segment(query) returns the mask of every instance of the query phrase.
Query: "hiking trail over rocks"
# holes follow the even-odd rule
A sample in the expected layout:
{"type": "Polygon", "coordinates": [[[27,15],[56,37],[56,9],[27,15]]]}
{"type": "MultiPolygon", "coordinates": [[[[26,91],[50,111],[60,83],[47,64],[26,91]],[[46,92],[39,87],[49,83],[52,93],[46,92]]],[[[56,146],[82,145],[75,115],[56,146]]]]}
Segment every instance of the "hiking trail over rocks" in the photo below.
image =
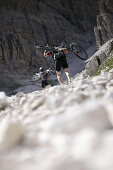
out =
{"type": "Polygon", "coordinates": [[[21,92],[8,98],[3,92],[0,92],[0,163],[0,169],[3,170],[41,170],[102,170],[113,170],[113,97],[113,69],[108,72],[102,70],[100,75],[94,77],[87,74],[85,70],[75,76],[70,84],[65,84],[62,86],[49,87],[42,91],[36,91],[31,93],[25,94],[21,92]]]}

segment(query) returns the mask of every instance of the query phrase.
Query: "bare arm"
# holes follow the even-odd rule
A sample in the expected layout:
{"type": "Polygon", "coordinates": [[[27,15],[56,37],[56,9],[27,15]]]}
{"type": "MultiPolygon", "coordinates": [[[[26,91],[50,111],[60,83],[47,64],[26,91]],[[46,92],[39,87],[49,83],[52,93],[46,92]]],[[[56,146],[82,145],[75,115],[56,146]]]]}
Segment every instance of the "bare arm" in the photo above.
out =
{"type": "Polygon", "coordinates": [[[48,57],[47,52],[45,49],[44,53],[44,57],[48,57]]]}
{"type": "Polygon", "coordinates": [[[52,52],[48,51],[45,50],[44,53],[44,57],[48,57],[48,56],[52,55],[52,52]]]}

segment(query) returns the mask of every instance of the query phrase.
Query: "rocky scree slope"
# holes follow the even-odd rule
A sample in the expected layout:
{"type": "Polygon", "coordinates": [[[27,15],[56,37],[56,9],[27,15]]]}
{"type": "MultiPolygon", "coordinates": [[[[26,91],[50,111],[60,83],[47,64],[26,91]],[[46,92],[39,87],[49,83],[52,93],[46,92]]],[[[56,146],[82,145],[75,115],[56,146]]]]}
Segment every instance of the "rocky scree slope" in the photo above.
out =
{"type": "Polygon", "coordinates": [[[49,87],[42,91],[37,91],[29,94],[19,93],[14,96],[6,97],[4,92],[0,92],[0,169],[7,170],[26,170],[24,169],[33,170],[70,170],[68,169],[75,170],[113,170],[113,164],[112,160],[113,156],[113,68],[108,72],[103,70],[100,75],[93,77],[86,74],[86,71],[79,73],[74,77],[72,83],[68,84],[68,85],[49,87]]]}

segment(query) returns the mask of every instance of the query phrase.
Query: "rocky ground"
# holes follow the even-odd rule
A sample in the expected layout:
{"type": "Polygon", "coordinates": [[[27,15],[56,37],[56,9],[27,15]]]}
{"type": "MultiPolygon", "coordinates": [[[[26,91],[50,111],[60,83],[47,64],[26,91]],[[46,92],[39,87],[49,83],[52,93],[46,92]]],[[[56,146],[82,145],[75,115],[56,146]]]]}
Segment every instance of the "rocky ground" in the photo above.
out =
{"type": "MultiPolygon", "coordinates": [[[[0,83],[0,87],[4,92],[0,91],[0,170],[113,170],[113,82],[113,68],[107,72],[108,68],[103,69],[100,75],[96,76],[92,76],[105,59],[113,56],[113,40],[105,44],[97,53],[93,54],[95,50],[95,35],[98,48],[112,37],[113,33],[113,26],[112,21],[113,15],[113,4],[112,0],[98,0],[97,2],[87,0],[71,1],[67,0],[58,1],[41,1],[33,0],[28,3],[21,1],[12,0],[11,2],[1,0],[0,9],[1,22],[0,33],[0,83]],[[48,65],[42,57],[42,52],[35,49],[35,45],[42,43],[50,43],[54,44],[54,40],[58,44],[62,40],[69,42],[76,42],[88,50],[89,54],[93,55],[87,65],[81,61],[69,59],[69,65],[73,78],[71,83],[62,86],[56,85],[52,87],[48,87],[42,91],[39,90],[40,87],[38,83],[33,83],[24,78],[28,76],[27,72],[31,75],[42,65],[46,67],[48,65]],[[96,31],[94,36],[93,28],[96,31]],[[76,74],[85,68],[85,70],[76,74]]],[[[65,79],[63,74],[63,81],[65,79]]]]}
{"type": "Polygon", "coordinates": [[[93,77],[86,75],[85,70],[75,76],[70,84],[64,84],[62,87],[58,85],[53,87],[49,87],[43,91],[37,91],[27,94],[21,92],[8,98],[2,91],[0,94],[0,161],[0,169],[3,170],[41,170],[104,170],[113,170],[113,114],[113,69],[107,73],[104,69],[99,76],[93,77]]]}

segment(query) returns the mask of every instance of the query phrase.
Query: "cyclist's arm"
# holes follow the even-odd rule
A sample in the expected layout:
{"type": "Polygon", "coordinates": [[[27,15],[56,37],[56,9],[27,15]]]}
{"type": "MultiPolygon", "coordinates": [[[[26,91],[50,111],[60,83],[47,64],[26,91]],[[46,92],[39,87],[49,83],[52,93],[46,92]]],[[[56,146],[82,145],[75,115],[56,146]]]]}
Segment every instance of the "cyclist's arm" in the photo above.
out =
{"type": "Polygon", "coordinates": [[[51,55],[53,53],[49,52],[48,53],[45,49],[44,53],[44,57],[47,57],[51,55]]]}
{"type": "Polygon", "coordinates": [[[44,51],[44,57],[47,57],[48,56],[46,51],[44,51]]]}

